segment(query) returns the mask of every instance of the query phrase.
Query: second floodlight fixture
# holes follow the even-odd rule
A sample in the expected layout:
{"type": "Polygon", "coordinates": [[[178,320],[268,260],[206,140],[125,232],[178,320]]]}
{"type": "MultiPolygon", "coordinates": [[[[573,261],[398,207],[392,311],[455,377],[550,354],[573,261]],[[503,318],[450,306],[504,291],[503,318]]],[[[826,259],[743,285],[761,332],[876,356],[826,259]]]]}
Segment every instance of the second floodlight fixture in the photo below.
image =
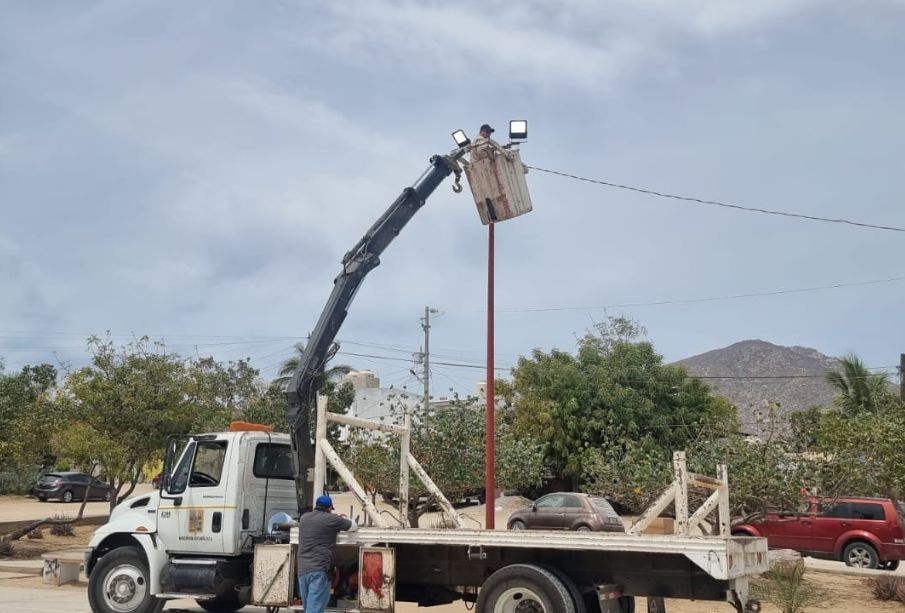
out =
{"type": "Polygon", "coordinates": [[[528,131],[526,120],[510,120],[509,125],[509,137],[511,141],[522,140],[526,140],[528,131]]]}
{"type": "Polygon", "coordinates": [[[464,147],[470,144],[471,141],[463,130],[460,129],[453,132],[452,136],[455,142],[458,147],[464,147]]]}

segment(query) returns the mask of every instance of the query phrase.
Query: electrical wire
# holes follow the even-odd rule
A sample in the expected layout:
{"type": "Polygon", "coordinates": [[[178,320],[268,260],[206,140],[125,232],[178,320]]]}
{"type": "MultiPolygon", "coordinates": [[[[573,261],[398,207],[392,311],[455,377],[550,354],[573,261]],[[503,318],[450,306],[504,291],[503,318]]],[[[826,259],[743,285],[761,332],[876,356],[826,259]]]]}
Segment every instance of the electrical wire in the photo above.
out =
{"type": "Polygon", "coordinates": [[[501,310],[496,312],[509,313],[523,313],[563,311],[599,310],[655,306],[679,304],[686,304],[771,296],[827,290],[840,288],[872,285],[905,281],[905,275],[883,279],[851,282],[801,288],[786,289],[710,297],[703,297],[684,299],[669,299],[647,302],[628,303],[593,306],[572,306],[501,310]]]}
{"type": "Polygon", "coordinates": [[[600,180],[580,176],[564,172],[532,166],[528,166],[529,169],[608,187],[624,190],[665,198],[744,211],[822,222],[848,225],[866,228],[899,232],[905,233],[905,228],[867,223],[840,218],[829,218],[798,213],[792,213],[761,208],[744,206],[718,201],[679,195],[600,180]]]}

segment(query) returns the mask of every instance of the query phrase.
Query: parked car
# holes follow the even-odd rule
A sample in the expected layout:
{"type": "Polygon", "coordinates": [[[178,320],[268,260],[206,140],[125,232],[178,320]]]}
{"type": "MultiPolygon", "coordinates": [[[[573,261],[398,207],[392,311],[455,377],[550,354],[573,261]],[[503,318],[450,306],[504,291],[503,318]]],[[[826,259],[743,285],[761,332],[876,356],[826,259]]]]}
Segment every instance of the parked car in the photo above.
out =
{"type": "Polygon", "coordinates": [[[527,508],[516,511],[509,518],[507,525],[509,530],[560,530],[625,532],[623,521],[606,499],[581,493],[565,492],[558,492],[542,496],[527,508]]]}
{"type": "Polygon", "coordinates": [[[778,511],[769,513],[760,521],[738,526],[733,529],[733,535],[767,537],[769,547],[792,549],[813,557],[840,560],[852,567],[896,569],[901,559],[905,558],[905,535],[902,517],[905,513],[905,508],[898,506],[890,499],[874,498],[841,497],[837,498],[809,498],[796,511],[778,511]]]}
{"type": "Polygon", "coordinates": [[[50,472],[43,475],[39,480],[33,490],[33,494],[41,501],[46,501],[52,499],[58,499],[64,502],[82,501],[90,483],[89,500],[100,500],[109,501],[111,496],[111,487],[106,483],[81,472],[65,471],[67,472],[50,472]]]}

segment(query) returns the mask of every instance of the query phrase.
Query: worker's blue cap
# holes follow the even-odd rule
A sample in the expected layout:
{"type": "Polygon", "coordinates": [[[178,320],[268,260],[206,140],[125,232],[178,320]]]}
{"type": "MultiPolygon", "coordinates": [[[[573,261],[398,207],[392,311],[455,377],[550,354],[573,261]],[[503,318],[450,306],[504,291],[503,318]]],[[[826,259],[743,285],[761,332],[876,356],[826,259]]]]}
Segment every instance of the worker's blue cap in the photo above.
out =
{"type": "Polygon", "coordinates": [[[316,499],[315,504],[318,507],[323,507],[329,509],[334,509],[333,502],[330,496],[326,495],[321,495],[316,499]]]}

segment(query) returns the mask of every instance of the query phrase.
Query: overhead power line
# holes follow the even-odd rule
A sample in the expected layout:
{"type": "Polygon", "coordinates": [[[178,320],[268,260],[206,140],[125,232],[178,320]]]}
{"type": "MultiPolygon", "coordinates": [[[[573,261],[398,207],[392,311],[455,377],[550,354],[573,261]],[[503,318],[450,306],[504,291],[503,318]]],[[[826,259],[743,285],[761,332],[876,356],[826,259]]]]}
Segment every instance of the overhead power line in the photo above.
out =
{"type": "Polygon", "coordinates": [[[838,283],[828,285],[776,290],[709,297],[701,297],[685,299],[668,299],[656,301],[592,306],[572,306],[537,308],[503,310],[499,312],[514,313],[583,310],[592,310],[639,307],[697,303],[748,298],[773,296],[787,294],[802,293],[841,288],[872,285],[905,281],[905,276],[882,279],[838,283]]]}
{"type": "Polygon", "coordinates": [[[804,214],[773,210],[755,207],[750,207],[718,201],[679,195],[653,190],[584,177],[559,171],[532,166],[528,166],[530,169],[563,177],[613,188],[665,198],[744,211],[815,221],[848,225],[867,228],[905,233],[905,228],[867,223],[840,218],[836,219],[804,214]]]}

